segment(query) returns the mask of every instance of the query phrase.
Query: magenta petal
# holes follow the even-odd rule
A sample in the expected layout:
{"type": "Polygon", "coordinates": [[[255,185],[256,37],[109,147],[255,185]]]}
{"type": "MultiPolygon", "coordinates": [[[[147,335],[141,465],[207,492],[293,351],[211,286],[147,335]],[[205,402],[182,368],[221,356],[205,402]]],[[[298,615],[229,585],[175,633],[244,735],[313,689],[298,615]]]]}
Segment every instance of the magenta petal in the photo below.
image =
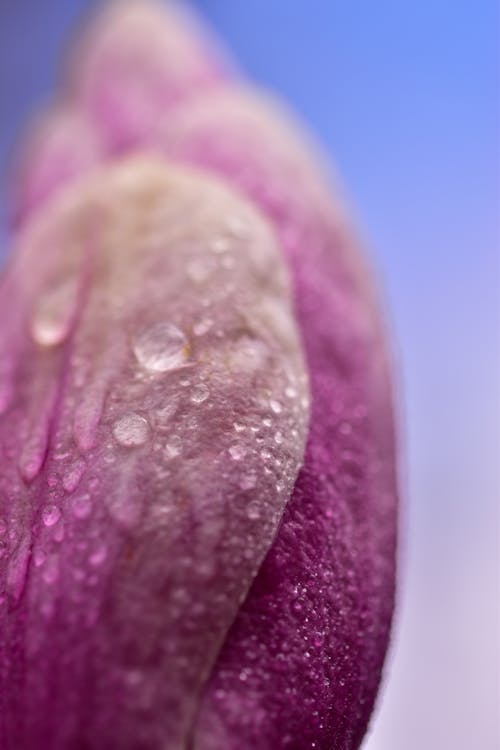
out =
{"type": "Polygon", "coordinates": [[[200,99],[161,127],[158,146],[169,156],[221,175],[251,198],[273,222],[293,272],[297,316],[305,345],[312,390],[312,414],[305,461],[277,538],[225,643],[204,696],[194,746],[198,750],[264,750],[316,748],[326,750],[359,748],[373,706],[387,646],[394,599],[397,494],[392,399],[384,332],[369,276],[335,197],[330,194],[311,153],[291,127],[287,115],[253,95],[235,91],[200,99]]]}
{"type": "Polygon", "coordinates": [[[177,750],[187,744],[202,689],[228,630],[273,539],[303,459],[308,413],[307,379],[292,313],[287,273],[272,231],[252,206],[212,179],[138,159],[119,164],[68,190],[24,228],[2,284],[0,460],[0,647],[0,746],[6,750],[129,749],[177,750]]]}
{"type": "Polygon", "coordinates": [[[63,188],[98,165],[104,156],[104,145],[98,131],[79,109],[68,105],[58,104],[52,106],[30,129],[21,150],[19,163],[16,169],[12,203],[12,212],[13,224],[17,228],[52,197],[63,188]]]}

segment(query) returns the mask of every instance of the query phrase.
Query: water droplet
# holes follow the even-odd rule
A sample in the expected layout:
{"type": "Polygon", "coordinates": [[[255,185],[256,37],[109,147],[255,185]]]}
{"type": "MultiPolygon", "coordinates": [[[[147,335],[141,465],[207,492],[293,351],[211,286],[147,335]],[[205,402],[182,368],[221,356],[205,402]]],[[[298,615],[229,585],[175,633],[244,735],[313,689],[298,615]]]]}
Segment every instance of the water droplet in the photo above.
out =
{"type": "Polygon", "coordinates": [[[59,481],[59,477],[55,474],[49,474],[46,479],[48,487],[52,489],[56,487],[59,481]]]}
{"type": "Polygon", "coordinates": [[[118,443],[125,447],[134,447],[143,445],[147,440],[149,436],[150,428],[148,421],[143,417],[135,413],[129,413],[120,418],[113,426],[113,434],[118,443]]]}
{"type": "Polygon", "coordinates": [[[260,518],[261,512],[261,508],[259,502],[250,502],[247,507],[246,514],[247,512],[247,517],[251,520],[256,520],[260,518]]]}
{"type": "Polygon", "coordinates": [[[36,567],[40,567],[45,562],[46,558],[46,554],[45,550],[38,548],[36,548],[33,554],[34,563],[36,567]]]}
{"type": "Polygon", "coordinates": [[[227,217],[225,224],[228,231],[235,237],[242,238],[246,236],[248,232],[248,226],[246,222],[242,217],[236,215],[232,215],[227,217]]]}
{"type": "Polygon", "coordinates": [[[246,449],[243,445],[239,444],[233,444],[228,451],[232,459],[238,461],[244,458],[246,454],[246,449]]]}
{"type": "Polygon", "coordinates": [[[272,420],[269,418],[264,418],[262,421],[264,426],[267,427],[271,427],[272,425],[272,420]]]}
{"type": "Polygon", "coordinates": [[[238,433],[240,433],[244,431],[245,429],[245,425],[235,422],[234,421],[233,426],[234,430],[238,433]]]}
{"type": "Polygon", "coordinates": [[[197,284],[201,284],[209,278],[213,271],[215,266],[214,261],[208,258],[199,258],[188,263],[186,269],[187,274],[192,281],[197,284]]]}
{"type": "Polygon", "coordinates": [[[189,343],[184,333],[176,326],[170,323],[160,322],[141,332],[133,344],[133,351],[140,365],[151,372],[165,372],[182,366],[187,360],[189,353],[189,343]]]}
{"type": "Polygon", "coordinates": [[[97,567],[103,563],[107,556],[107,549],[105,545],[101,545],[90,555],[89,560],[90,564],[97,567]]]}
{"type": "Polygon", "coordinates": [[[31,333],[35,342],[41,346],[52,347],[61,344],[67,336],[70,329],[74,311],[77,301],[77,283],[75,279],[63,281],[45,293],[38,302],[31,323],[31,333]]]}
{"type": "Polygon", "coordinates": [[[77,518],[83,519],[89,516],[92,508],[92,504],[89,495],[84,495],[76,499],[75,499],[72,505],[72,509],[74,514],[77,518]]]}
{"type": "Polygon", "coordinates": [[[209,318],[204,318],[193,326],[193,333],[197,336],[201,336],[208,332],[213,325],[213,320],[209,318]]]}
{"type": "Polygon", "coordinates": [[[260,453],[261,458],[265,460],[267,460],[271,458],[271,454],[269,450],[265,449],[262,449],[260,453]]]}
{"type": "Polygon", "coordinates": [[[51,584],[56,582],[59,576],[59,566],[57,557],[53,556],[47,559],[47,561],[44,567],[42,575],[43,579],[46,583],[51,584]]]}
{"type": "Polygon", "coordinates": [[[85,467],[85,463],[82,459],[74,463],[69,469],[63,478],[63,486],[65,490],[69,493],[73,492],[78,485],[82,477],[85,467]]]}
{"type": "Polygon", "coordinates": [[[242,477],[239,485],[242,490],[248,490],[252,489],[256,486],[257,478],[254,473],[249,473],[242,477]]]}
{"type": "Polygon", "coordinates": [[[297,396],[297,390],[293,387],[288,385],[285,389],[285,395],[289,398],[294,400],[297,396]]]}
{"type": "Polygon", "coordinates": [[[283,443],[283,434],[279,431],[277,431],[274,436],[274,439],[275,443],[279,445],[283,443]]]}
{"type": "Polygon", "coordinates": [[[219,254],[224,253],[228,251],[230,247],[230,242],[228,238],[224,237],[218,237],[214,239],[210,244],[210,248],[214,253],[219,254]]]}
{"type": "Polygon", "coordinates": [[[57,506],[53,505],[48,505],[43,509],[42,514],[42,520],[45,526],[50,527],[56,524],[59,520],[61,516],[61,511],[57,506]]]}
{"type": "Polygon", "coordinates": [[[204,384],[200,384],[194,387],[192,393],[191,397],[191,401],[196,404],[200,404],[207,400],[209,396],[209,391],[208,387],[204,384]]]}
{"type": "Polygon", "coordinates": [[[168,441],[165,448],[168,457],[173,458],[177,456],[181,453],[182,447],[182,441],[180,437],[174,434],[168,441]]]}
{"type": "Polygon", "coordinates": [[[324,643],[324,635],[320,633],[316,633],[313,639],[313,643],[315,647],[320,648],[324,643]]]}
{"type": "Polygon", "coordinates": [[[282,406],[280,402],[276,400],[272,399],[271,399],[269,403],[269,405],[272,411],[276,414],[278,414],[282,412],[282,406]]]}

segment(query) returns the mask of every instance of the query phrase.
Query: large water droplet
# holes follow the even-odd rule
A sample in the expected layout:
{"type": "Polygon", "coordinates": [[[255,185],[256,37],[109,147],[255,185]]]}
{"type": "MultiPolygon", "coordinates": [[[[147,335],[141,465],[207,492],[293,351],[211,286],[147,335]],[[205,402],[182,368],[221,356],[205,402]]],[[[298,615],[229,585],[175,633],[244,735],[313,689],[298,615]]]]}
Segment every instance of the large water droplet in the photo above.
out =
{"type": "Polygon", "coordinates": [[[163,372],[180,367],[186,362],[189,352],[189,343],[184,333],[174,324],[162,322],[154,325],[141,332],[133,344],[133,351],[140,365],[151,372],[163,372]]]}
{"type": "Polygon", "coordinates": [[[135,413],[129,413],[120,418],[113,426],[113,435],[119,444],[126,447],[133,447],[143,445],[148,439],[150,431],[150,427],[148,421],[143,417],[135,413]]]}
{"type": "Polygon", "coordinates": [[[57,506],[53,505],[49,505],[43,509],[42,514],[42,520],[45,526],[49,527],[55,525],[59,520],[61,516],[61,511],[57,506]]]}
{"type": "Polygon", "coordinates": [[[31,323],[31,334],[36,343],[42,346],[51,347],[62,343],[67,336],[69,332],[75,307],[77,302],[77,279],[66,279],[46,292],[39,300],[36,306],[31,323]]]}

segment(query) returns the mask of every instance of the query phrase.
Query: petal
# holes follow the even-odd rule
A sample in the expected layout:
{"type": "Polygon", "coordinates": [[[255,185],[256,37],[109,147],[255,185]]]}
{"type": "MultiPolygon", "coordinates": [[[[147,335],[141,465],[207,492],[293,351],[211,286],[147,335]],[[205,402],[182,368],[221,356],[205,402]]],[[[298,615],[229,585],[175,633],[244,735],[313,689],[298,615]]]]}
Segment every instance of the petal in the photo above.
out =
{"type": "Polygon", "coordinates": [[[294,749],[311,748],[359,748],[373,706],[387,646],[394,599],[396,516],[397,497],[392,395],[384,330],[371,280],[337,197],[331,194],[314,159],[314,149],[296,132],[287,115],[252,92],[234,91],[201,98],[165,121],[154,141],[168,157],[195,164],[220,175],[252,199],[273,223],[292,270],[296,311],[304,342],[311,381],[312,411],[305,462],[274,544],[240,612],[219,657],[204,698],[194,742],[196,750],[294,749]]]}
{"type": "Polygon", "coordinates": [[[200,28],[186,10],[153,0],[120,0],[111,3],[96,15],[80,42],[71,71],[69,86],[70,92],[101,130],[110,150],[121,150],[140,141],[150,130],[159,115],[203,89],[216,86],[226,78],[226,65],[205,31],[200,28]]]}
{"type": "Polygon", "coordinates": [[[11,200],[13,225],[17,228],[22,224],[49,199],[67,185],[99,164],[104,157],[104,145],[98,131],[85,115],[76,107],[60,103],[51,106],[42,117],[31,126],[24,140],[14,175],[13,196],[11,200]]]}
{"type": "Polygon", "coordinates": [[[0,747],[30,750],[173,748],[185,747],[201,691],[228,629],[274,537],[302,461],[307,428],[308,394],[304,364],[291,310],[288,276],[272,232],[253,207],[211,178],[137,158],[107,169],[67,191],[24,229],[1,286],[1,310],[0,525],[3,547],[0,563],[1,693],[0,747]],[[299,397],[285,402],[285,389],[293,389],[299,397]]]}

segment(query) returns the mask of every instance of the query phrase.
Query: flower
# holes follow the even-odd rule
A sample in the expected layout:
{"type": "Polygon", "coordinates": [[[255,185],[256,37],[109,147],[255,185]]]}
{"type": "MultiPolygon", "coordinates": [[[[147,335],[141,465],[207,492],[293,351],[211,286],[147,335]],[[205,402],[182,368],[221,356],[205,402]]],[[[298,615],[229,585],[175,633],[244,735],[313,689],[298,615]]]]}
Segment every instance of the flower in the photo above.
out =
{"type": "Polygon", "coordinates": [[[5,748],[147,748],[211,750],[343,749],[359,747],[373,707],[387,646],[394,601],[397,487],[390,359],[376,293],[344,210],[318,163],[322,160],[282,107],[240,82],[191,23],[151,3],[119,3],[100,14],[80,41],[65,89],[27,145],[16,188],[16,246],[2,283],[0,462],[0,515],[5,541],[2,565],[1,740],[5,748]],[[84,148],[75,154],[73,133],[80,133],[84,148]]]}

